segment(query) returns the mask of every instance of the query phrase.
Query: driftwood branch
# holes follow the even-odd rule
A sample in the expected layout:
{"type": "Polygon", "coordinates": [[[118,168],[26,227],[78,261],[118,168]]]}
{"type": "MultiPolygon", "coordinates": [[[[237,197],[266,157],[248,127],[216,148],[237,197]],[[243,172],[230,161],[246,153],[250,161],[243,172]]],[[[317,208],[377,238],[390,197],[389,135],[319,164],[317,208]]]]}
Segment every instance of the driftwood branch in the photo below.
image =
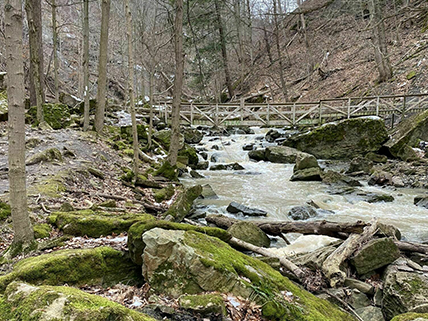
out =
{"type": "Polygon", "coordinates": [[[234,237],[229,241],[229,244],[243,248],[262,255],[266,257],[278,258],[282,266],[283,266],[290,271],[301,281],[305,274],[303,270],[283,256],[278,256],[272,253],[265,248],[255,246],[255,245],[248,243],[234,237]]]}
{"type": "Polygon", "coordinates": [[[364,243],[372,237],[376,233],[377,229],[377,220],[372,220],[370,225],[366,226],[361,234],[351,234],[346,241],[341,244],[334,252],[330,254],[324,262],[322,266],[322,270],[326,277],[330,280],[330,285],[335,288],[337,285],[341,285],[345,282],[346,274],[340,268],[343,262],[347,259],[358,249],[360,245],[364,243]]]}
{"type": "Polygon", "coordinates": [[[398,241],[394,241],[394,242],[401,251],[406,252],[415,252],[424,254],[428,255],[428,245],[415,243],[410,242],[398,241]]]}

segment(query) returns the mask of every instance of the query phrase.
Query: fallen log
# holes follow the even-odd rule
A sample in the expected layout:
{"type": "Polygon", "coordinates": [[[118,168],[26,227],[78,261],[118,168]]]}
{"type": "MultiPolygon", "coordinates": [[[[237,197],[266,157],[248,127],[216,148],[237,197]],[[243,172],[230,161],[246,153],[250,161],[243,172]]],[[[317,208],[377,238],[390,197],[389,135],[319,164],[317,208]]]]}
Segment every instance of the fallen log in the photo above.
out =
{"type": "Polygon", "coordinates": [[[400,251],[407,252],[415,252],[424,254],[428,255],[428,245],[416,243],[401,241],[394,241],[394,242],[400,250],[400,251]]]}
{"type": "Polygon", "coordinates": [[[275,258],[279,259],[281,265],[290,271],[296,276],[298,280],[302,281],[305,274],[303,270],[283,256],[278,256],[272,253],[265,248],[255,246],[255,245],[248,243],[234,237],[232,237],[229,244],[243,248],[262,255],[266,257],[275,258]]]}
{"type": "MultiPolygon", "coordinates": [[[[360,221],[353,223],[340,223],[325,221],[312,221],[308,222],[302,221],[276,221],[252,220],[250,222],[255,224],[267,234],[281,237],[282,234],[293,233],[307,234],[324,235],[346,240],[349,234],[354,233],[358,234],[363,232],[363,228],[367,226],[367,223],[360,221]]],[[[208,223],[212,223],[221,228],[227,229],[232,225],[240,220],[227,217],[223,215],[209,215],[205,218],[208,223]]]]}
{"type": "Polygon", "coordinates": [[[341,270],[340,267],[344,261],[350,257],[360,246],[375,235],[377,231],[377,220],[372,220],[369,224],[371,223],[371,225],[366,226],[361,234],[352,234],[348,237],[346,241],[341,244],[335,251],[330,254],[324,262],[322,266],[322,270],[324,274],[330,281],[331,287],[335,287],[343,284],[346,278],[346,273],[341,270]]]}

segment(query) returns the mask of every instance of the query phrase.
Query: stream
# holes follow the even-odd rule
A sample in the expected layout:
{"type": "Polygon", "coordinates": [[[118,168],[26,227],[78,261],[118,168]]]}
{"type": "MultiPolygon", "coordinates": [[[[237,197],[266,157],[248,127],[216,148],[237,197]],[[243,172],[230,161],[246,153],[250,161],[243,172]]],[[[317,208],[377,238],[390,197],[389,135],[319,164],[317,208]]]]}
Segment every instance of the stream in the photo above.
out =
{"type": "MultiPolygon", "coordinates": [[[[209,184],[217,195],[219,199],[196,199],[196,212],[204,212],[210,214],[223,214],[234,217],[225,210],[231,201],[235,201],[247,206],[264,210],[268,212],[268,220],[289,220],[287,214],[292,207],[303,205],[307,202],[313,200],[318,204],[322,204],[322,208],[333,212],[324,211],[313,220],[322,219],[339,222],[354,222],[358,220],[368,221],[374,217],[387,224],[391,224],[399,228],[405,240],[422,242],[428,240],[428,209],[415,206],[412,201],[416,195],[425,194],[427,190],[387,188],[368,186],[366,182],[361,189],[367,191],[392,195],[396,199],[389,203],[370,203],[347,196],[337,195],[331,195],[327,193],[329,186],[320,182],[289,182],[293,172],[293,164],[278,164],[267,162],[253,162],[248,157],[248,151],[244,151],[242,147],[247,144],[251,144],[267,146],[263,138],[268,129],[253,128],[256,134],[252,135],[232,135],[228,137],[220,137],[206,136],[197,148],[206,147],[209,160],[213,154],[217,159],[216,164],[237,162],[246,169],[241,171],[213,171],[207,170],[197,171],[205,177],[197,179],[188,177],[180,179],[186,187],[198,184],[202,185],[209,184]],[[212,150],[213,145],[219,146],[219,150],[212,150]]],[[[332,241],[330,237],[287,235],[295,243],[285,252],[298,252],[312,250],[332,241]]],[[[273,246],[278,247],[286,246],[281,239],[273,246]]],[[[338,164],[336,169],[329,164],[329,168],[338,170],[345,165],[338,164]]],[[[321,167],[325,166],[326,162],[319,161],[321,167]]]]}

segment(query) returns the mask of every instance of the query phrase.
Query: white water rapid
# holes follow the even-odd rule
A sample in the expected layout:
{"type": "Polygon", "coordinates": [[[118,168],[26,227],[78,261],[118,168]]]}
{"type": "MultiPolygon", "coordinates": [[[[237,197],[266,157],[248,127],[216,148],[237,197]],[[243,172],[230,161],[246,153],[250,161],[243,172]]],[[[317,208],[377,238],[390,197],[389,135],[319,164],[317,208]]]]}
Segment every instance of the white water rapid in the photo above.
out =
{"type": "MultiPolygon", "coordinates": [[[[399,228],[404,238],[411,241],[428,241],[428,209],[418,207],[413,204],[414,195],[426,194],[426,191],[410,189],[390,189],[368,186],[361,187],[363,190],[391,195],[396,199],[389,203],[368,203],[364,201],[353,200],[341,195],[331,195],[326,192],[328,186],[320,182],[289,182],[293,169],[293,164],[276,164],[268,162],[254,162],[249,160],[247,152],[241,148],[246,144],[254,143],[259,145],[266,130],[255,128],[256,135],[234,135],[227,137],[205,137],[201,143],[208,151],[209,159],[213,154],[219,159],[215,164],[239,162],[246,170],[241,171],[199,171],[205,178],[196,179],[192,178],[185,178],[181,180],[185,186],[209,184],[218,196],[218,199],[197,199],[196,204],[200,210],[209,213],[219,213],[228,215],[225,208],[232,200],[250,207],[262,209],[268,212],[268,219],[279,220],[288,220],[287,213],[294,206],[304,205],[308,201],[315,200],[317,204],[322,204],[323,209],[330,210],[335,214],[324,214],[313,219],[323,219],[340,222],[354,222],[358,220],[369,221],[373,216],[387,224],[391,224],[399,228]],[[218,145],[220,149],[216,150],[211,149],[213,145],[218,145]]],[[[326,238],[311,237],[307,236],[297,240],[297,244],[292,247],[293,251],[308,250],[318,247],[322,243],[326,242],[326,238]]]]}

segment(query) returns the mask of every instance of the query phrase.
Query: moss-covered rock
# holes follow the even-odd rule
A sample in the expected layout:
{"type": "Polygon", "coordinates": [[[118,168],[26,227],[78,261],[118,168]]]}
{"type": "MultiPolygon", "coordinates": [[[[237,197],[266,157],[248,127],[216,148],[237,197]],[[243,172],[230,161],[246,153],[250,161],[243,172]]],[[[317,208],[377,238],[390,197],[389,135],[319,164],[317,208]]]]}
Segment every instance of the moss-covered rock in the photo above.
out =
{"type": "Polygon", "coordinates": [[[256,161],[262,161],[266,160],[266,150],[264,149],[256,149],[258,150],[253,150],[248,152],[248,157],[253,160],[256,161]]]}
{"type": "MultiPolygon", "coordinates": [[[[161,130],[159,131],[154,133],[153,137],[165,150],[169,150],[171,142],[171,130],[161,130]]],[[[183,148],[184,146],[184,136],[180,134],[179,145],[179,150],[183,148]]]]}
{"type": "Polygon", "coordinates": [[[139,268],[122,252],[109,247],[100,247],[93,249],[64,250],[25,259],[18,262],[10,273],[0,277],[0,294],[4,291],[7,285],[13,281],[18,280],[37,285],[41,284],[48,285],[81,285],[85,284],[110,286],[122,282],[128,284],[140,284],[142,280],[140,275],[139,268]]]}
{"type": "Polygon", "coordinates": [[[173,217],[174,221],[181,222],[189,213],[192,207],[194,200],[200,196],[202,192],[202,185],[196,185],[189,188],[184,189],[179,195],[176,200],[164,214],[163,212],[163,219],[169,216],[173,217]]]}
{"type": "Polygon", "coordinates": [[[349,186],[362,186],[362,184],[357,180],[353,178],[335,171],[329,170],[328,171],[324,171],[321,176],[322,178],[322,182],[326,184],[344,185],[349,186]]]}
{"type": "Polygon", "coordinates": [[[50,162],[57,161],[62,162],[63,158],[61,152],[56,148],[50,148],[35,154],[27,159],[26,161],[26,165],[31,165],[39,163],[43,161],[44,162],[50,162]]]}
{"type": "Polygon", "coordinates": [[[375,152],[379,150],[384,142],[388,139],[388,134],[382,119],[374,117],[363,117],[361,118],[349,119],[334,123],[328,123],[308,133],[299,135],[295,135],[286,140],[284,145],[309,153],[320,159],[350,159],[359,155],[363,155],[369,152],[375,152]]]}
{"type": "Polygon", "coordinates": [[[268,236],[257,226],[253,223],[244,221],[238,222],[232,225],[228,230],[228,231],[232,236],[241,240],[259,247],[270,247],[270,240],[268,236]]]}
{"type": "MultiPolygon", "coordinates": [[[[43,106],[44,116],[44,120],[54,129],[60,129],[65,128],[71,124],[70,115],[70,111],[68,106],[64,104],[44,104],[43,106]]],[[[27,121],[31,124],[38,125],[37,120],[37,107],[33,106],[28,110],[27,115],[27,121]]]]}
{"type": "Polygon", "coordinates": [[[411,147],[416,147],[419,140],[428,141],[428,111],[424,111],[424,112],[409,118],[401,122],[394,130],[392,134],[390,139],[384,145],[392,156],[406,161],[411,160],[416,156],[413,150],[411,150],[411,147]]]}
{"type": "Polygon", "coordinates": [[[178,152],[178,156],[182,156],[187,158],[188,160],[188,165],[192,166],[190,167],[194,167],[198,164],[199,160],[198,156],[196,152],[195,148],[188,146],[189,145],[185,146],[186,147],[178,152]]]}
{"type": "Polygon", "coordinates": [[[161,166],[155,173],[156,176],[161,176],[166,178],[172,181],[178,181],[178,174],[177,167],[170,164],[169,161],[165,161],[161,166]]]}
{"type": "Polygon", "coordinates": [[[424,321],[428,320],[428,313],[407,313],[396,316],[390,321],[424,321]]]}
{"type": "Polygon", "coordinates": [[[67,212],[55,212],[49,215],[49,222],[57,227],[65,233],[70,235],[81,236],[97,237],[109,235],[113,233],[119,234],[128,231],[129,227],[135,223],[143,221],[150,221],[155,219],[152,215],[146,214],[135,214],[131,213],[127,214],[120,214],[100,212],[95,212],[91,210],[81,210],[83,211],[67,212]]]}
{"type": "MultiPolygon", "coordinates": [[[[133,138],[132,130],[132,126],[122,126],[120,129],[121,136],[131,142],[132,142],[133,138]]],[[[137,131],[138,139],[141,140],[147,140],[148,138],[148,130],[147,126],[139,124],[138,126],[137,124],[137,131]]]]}
{"type": "Polygon", "coordinates": [[[185,128],[183,132],[184,139],[185,143],[190,144],[197,144],[201,142],[203,138],[203,134],[199,130],[191,128],[185,128]]]}
{"type": "Polygon", "coordinates": [[[65,192],[66,188],[64,183],[66,179],[68,179],[70,172],[64,171],[65,172],[60,172],[53,176],[48,178],[29,187],[28,194],[41,194],[41,195],[54,198],[59,197],[62,192],[65,192]]]}
{"type": "Polygon", "coordinates": [[[5,219],[11,215],[11,209],[10,205],[4,202],[0,201],[0,220],[1,220],[5,219]]]}
{"type": "MultiPolygon", "coordinates": [[[[276,163],[295,163],[297,156],[302,153],[297,149],[285,146],[268,146],[270,147],[266,148],[265,155],[265,159],[271,162],[276,163]]],[[[264,159],[259,159],[262,160],[264,159]]]]}
{"type": "Polygon", "coordinates": [[[136,311],[128,309],[119,304],[102,297],[86,293],[78,289],[70,287],[41,286],[37,287],[25,283],[15,282],[7,287],[4,297],[0,297],[0,320],[13,320],[20,321],[43,320],[49,320],[64,321],[68,320],[81,321],[103,321],[107,320],[124,321],[154,321],[154,319],[136,311]]]}
{"type": "Polygon", "coordinates": [[[173,185],[169,185],[168,187],[161,189],[155,192],[154,195],[155,200],[159,203],[163,201],[171,199],[175,192],[175,189],[173,185]]]}
{"type": "Polygon", "coordinates": [[[226,309],[222,295],[213,293],[215,294],[186,295],[184,295],[179,298],[179,303],[181,308],[187,310],[198,313],[202,316],[209,316],[212,314],[220,316],[224,316],[227,315],[226,309]]]}
{"type": "Polygon", "coordinates": [[[49,237],[50,236],[50,232],[52,229],[50,225],[45,223],[41,224],[39,224],[33,225],[34,236],[36,239],[49,237]]]}
{"type": "Polygon", "coordinates": [[[293,173],[292,178],[291,176],[290,181],[321,181],[322,179],[322,172],[321,168],[317,167],[312,167],[314,168],[309,168],[301,170],[299,170],[293,173]]]}
{"type": "Polygon", "coordinates": [[[204,227],[196,226],[188,224],[177,223],[166,221],[161,220],[157,221],[140,222],[135,224],[131,226],[128,232],[128,246],[131,258],[135,264],[142,265],[142,256],[145,245],[142,240],[142,236],[145,232],[155,228],[161,228],[167,230],[172,230],[195,231],[215,237],[227,242],[231,239],[231,235],[226,231],[222,229],[213,227],[204,227]]]}
{"type": "Polygon", "coordinates": [[[320,321],[335,320],[333,321],[354,320],[351,316],[340,310],[327,301],[319,299],[297,286],[265,263],[234,250],[230,246],[216,238],[192,231],[167,231],[157,228],[146,232],[142,237],[146,245],[143,256],[143,273],[154,291],[168,294],[174,297],[178,297],[183,294],[196,294],[208,291],[217,291],[223,293],[230,293],[262,304],[262,314],[269,320],[320,321]],[[283,299],[286,292],[288,299],[283,299]]]}

